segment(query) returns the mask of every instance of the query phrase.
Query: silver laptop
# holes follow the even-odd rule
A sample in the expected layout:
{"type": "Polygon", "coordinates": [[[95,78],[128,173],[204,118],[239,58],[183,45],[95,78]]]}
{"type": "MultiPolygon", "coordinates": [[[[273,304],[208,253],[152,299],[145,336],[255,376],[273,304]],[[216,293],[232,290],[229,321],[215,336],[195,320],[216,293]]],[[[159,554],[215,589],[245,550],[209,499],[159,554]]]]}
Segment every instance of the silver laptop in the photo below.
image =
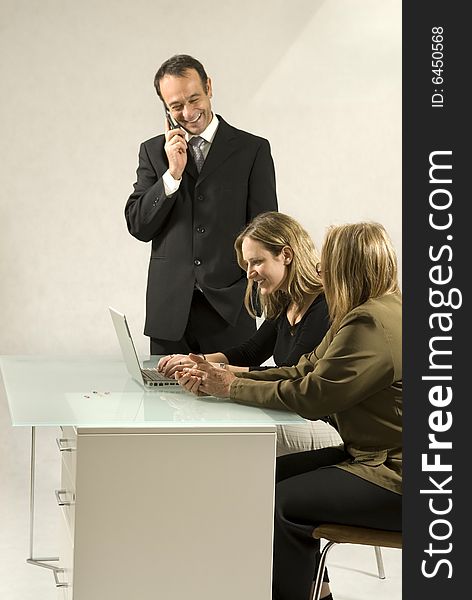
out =
{"type": "Polygon", "coordinates": [[[128,371],[132,378],[142,385],[146,387],[178,386],[178,382],[175,379],[166,377],[154,368],[145,369],[141,367],[126,319],[125,315],[109,307],[110,312],[125,363],[128,371]]]}

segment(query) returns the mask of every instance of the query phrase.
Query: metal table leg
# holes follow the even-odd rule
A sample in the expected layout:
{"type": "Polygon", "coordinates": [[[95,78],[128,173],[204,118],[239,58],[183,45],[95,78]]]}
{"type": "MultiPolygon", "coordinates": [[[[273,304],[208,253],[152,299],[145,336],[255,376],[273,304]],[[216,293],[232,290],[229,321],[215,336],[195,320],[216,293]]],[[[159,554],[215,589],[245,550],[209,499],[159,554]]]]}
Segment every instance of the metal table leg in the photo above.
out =
{"type": "Polygon", "coordinates": [[[36,435],[35,426],[33,426],[31,433],[31,449],[30,472],[30,539],[29,556],[26,561],[28,563],[53,570],[55,577],[57,572],[63,572],[60,568],[55,565],[48,564],[48,562],[59,561],[59,557],[34,558],[34,517],[35,489],[35,467],[36,435]]]}

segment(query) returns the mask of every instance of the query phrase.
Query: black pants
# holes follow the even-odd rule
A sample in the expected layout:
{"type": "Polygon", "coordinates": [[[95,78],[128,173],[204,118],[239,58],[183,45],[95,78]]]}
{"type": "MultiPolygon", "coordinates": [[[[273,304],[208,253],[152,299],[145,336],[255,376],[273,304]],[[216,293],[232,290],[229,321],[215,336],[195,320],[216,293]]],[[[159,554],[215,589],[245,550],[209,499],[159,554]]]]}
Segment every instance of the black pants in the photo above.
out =
{"type": "Polygon", "coordinates": [[[234,327],[228,324],[215,310],[206,299],[203,293],[196,289],[193,295],[189,319],[183,336],[180,340],[174,341],[155,338],[151,338],[150,349],[151,355],[183,354],[194,353],[211,353],[223,350],[230,347],[239,345],[251,337],[256,332],[256,324],[254,319],[250,317],[243,305],[238,320],[234,327]]]}
{"type": "Polygon", "coordinates": [[[274,541],[273,600],[307,600],[320,557],[320,542],[312,537],[312,531],[319,524],[327,522],[397,531],[401,531],[401,495],[391,492],[332,465],[336,464],[348,457],[340,448],[325,448],[319,450],[309,451],[283,456],[277,459],[274,541]]]}

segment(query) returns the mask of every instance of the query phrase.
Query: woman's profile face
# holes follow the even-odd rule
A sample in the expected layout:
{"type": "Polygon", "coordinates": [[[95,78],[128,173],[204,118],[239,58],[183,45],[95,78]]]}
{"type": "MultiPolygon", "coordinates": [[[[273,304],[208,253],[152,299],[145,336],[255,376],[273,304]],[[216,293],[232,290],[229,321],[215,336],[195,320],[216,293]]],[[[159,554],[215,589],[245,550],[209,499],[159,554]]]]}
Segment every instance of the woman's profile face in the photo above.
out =
{"type": "Polygon", "coordinates": [[[248,237],[243,239],[241,250],[242,256],[247,266],[247,278],[252,280],[257,284],[260,295],[266,295],[272,293],[279,289],[284,290],[288,269],[288,264],[292,261],[281,251],[276,257],[259,242],[248,237]]]}

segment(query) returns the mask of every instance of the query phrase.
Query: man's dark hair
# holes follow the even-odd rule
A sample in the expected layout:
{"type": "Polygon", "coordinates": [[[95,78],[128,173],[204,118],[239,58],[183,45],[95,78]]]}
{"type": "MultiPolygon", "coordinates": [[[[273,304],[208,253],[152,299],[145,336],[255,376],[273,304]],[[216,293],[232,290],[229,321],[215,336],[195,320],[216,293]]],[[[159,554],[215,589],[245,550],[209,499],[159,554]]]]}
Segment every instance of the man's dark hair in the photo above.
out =
{"type": "Polygon", "coordinates": [[[196,59],[189,55],[183,54],[178,55],[174,55],[163,63],[158,70],[154,79],[154,85],[160,99],[163,100],[160,91],[160,81],[164,76],[169,75],[179,77],[184,77],[189,69],[195,69],[200,77],[203,87],[206,91],[207,85],[208,77],[202,64],[196,59]]]}

